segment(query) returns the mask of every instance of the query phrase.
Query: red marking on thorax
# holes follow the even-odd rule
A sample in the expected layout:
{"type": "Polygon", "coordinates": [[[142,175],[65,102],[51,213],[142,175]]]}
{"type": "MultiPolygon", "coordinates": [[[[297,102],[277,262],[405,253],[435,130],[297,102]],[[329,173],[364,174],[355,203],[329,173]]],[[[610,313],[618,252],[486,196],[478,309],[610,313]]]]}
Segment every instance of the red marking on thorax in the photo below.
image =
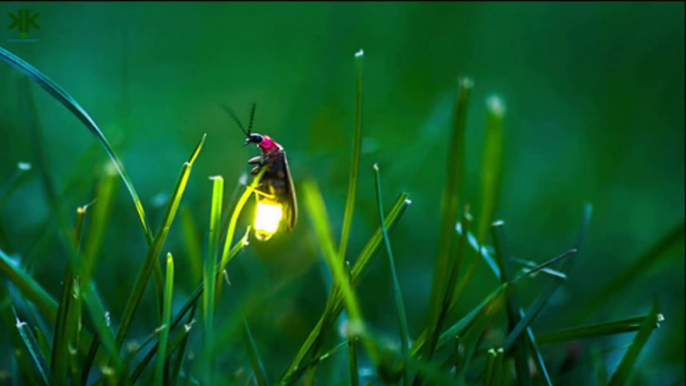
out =
{"type": "Polygon", "coordinates": [[[263,139],[258,145],[262,152],[264,156],[265,155],[271,152],[280,148],[280,145],[274,141],[268,136],[267,135],[263,135],[263,139]]]}

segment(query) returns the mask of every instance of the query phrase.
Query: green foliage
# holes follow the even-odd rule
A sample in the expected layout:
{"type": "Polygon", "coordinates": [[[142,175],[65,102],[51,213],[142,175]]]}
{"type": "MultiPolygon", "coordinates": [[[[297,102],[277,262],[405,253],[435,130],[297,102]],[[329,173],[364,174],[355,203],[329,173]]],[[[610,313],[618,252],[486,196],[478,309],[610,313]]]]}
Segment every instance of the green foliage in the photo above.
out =
{"type": "MultiPolygon", "coordinates": [[[[442,193],[437,237],[420,250],[426,256],[436,248],[432,286],[425,302],[426,320],[420,321],[401,292],[400,279],[419,279],[420,275],[402,276],[394,251],[400,251],[391,240],[394,228],[407,237],[417,224],[402,219],[411,202],[407,193],[400,193],[390,211],[385,211],[378,163],[373,165],[376,206],[371,237],[352,225],[364,202],[358,196],[358,185],[366,180],[359,168],[364,159],[362,124],[362,51],[355,55],[356,83],[353,147],[343,216],[332,216],[333,206],[315,178],[296,179],[306,218],[292,236],[307,247],[283,251],[275,239],[272,244],[251,246],[250,251],[265,249],[287,266],[299,255],[316,254],[332,285],[316,322],[296,307],[292,315],[282,316],[280,309],[286,307],[258,294],[258,287],[271,282],[269,274],[255,258],[242,261],[228,295],[221,297],[223,285],[238,262],[231,262],[248,245],[249,231],[235,243],[234,237],[244,210],[264,174],[255,175],[250,184],[240,184],[228,206],[224,205],[224,178],[213,176],[211,194],[202,193],[210,202],[207,230],[207,244],[201,243],[195,217],[204,219],[208,208],[181,198],[196,185],[190,174],[206,139],[204,135],[182,167],[165,207],[157,232],[153,232],[135,187],[114,147],[86,111],[67,92],[32,65],[2,47],[0,58],[38,85],[80,120],[103,148],[130,194],[145,237],[145,257],[135,260],[139,271],[123,273],[135,278],[133,288],[101,289],[98,272],[102,251],[113,236],[110,228],[117,187],[113,175],[99,169],[95,208],[78,207],[73,227],[67,214],[68,195],[59,191],[48,153],[50,146],[41,130],[29,83],[22,83],[22,101],[35,158],[34,165],[56,222],[66,261],[60,261],[60,293],[57,301],[46,278],[32,273],[16,255],[0,250],[0,301],[2,321],[12,328],[7,335],[17,361],[9,377],[33,384],[223,384],[254,383],[258,385],[326,384],[322,374],[349,374],[349,384],[411,384],[551,385],[565,376],[544,346],[594,339],[604,342],[612,335],[637,333],[610,379],[610,385],[624,385],[640,370],[638,359],[662,318],[655,304],[646,316],[577,325],[590,316],[603,317],[597,310],[619,297],[640,275],[683,250],[684,226],[683,222],[617,274],[615,280],[608,280],[589,302],[579,304],[580,312],[569,318],[580,322],[571,327],[545,326],[546,333],[535,333],[544,310],[549,310],[561,286],[586,273],[571,270],[588,233],[590,205],[586,207],[579,236],[568,252],[542,263],[514,258],[501,221],[496,221],[504,191],[505,149],[511,150],[502,130],[509,121],[500,98],[490,98],[486,105],[481,169],[477,183],[468,182],[468,112],[475,85],[465,77],[459,82],[452,112],[452,128],[441,151],[448,156],[440,161],[442,193]],[[385,247],[394,303],[381,310],[368,310],[369,288],[382,293],[385,283],[361,283],[364,276],[387,266],[371,264],[382,241],[385,247]],[[395,313],[399,334],[389,334],[376,327],[374,313],[395,313]],[[302,323],[308,319],[307,329],[284,336],[271,336],[270,324],[302,323]],[[164,275],[159,261],[163,246],[187,257],[174,260],[169,252],[164,275]],[[467,187],[479,186],[475,219],[464,203],[473,198],[467,187]],[[153,295],[155,313],[147,310],[146,288],[152,277],[156,280],[153,295]],[[339,318],[344,310],[347,318],[343,341],[339,335],[339,318]],[[247,299],[235,310],[222,299],[247,299]],[[487,280],[478,271],[482,259],[488,264],[487,280]],[[178,209],[182,208],[179,233],[173,230],[178,209]],[[201,328],[193,328],[198,306],[201,310],[201,328]],[[145,330],[141,343],[126,338],[145,330]],[[258,350],[258,343],[270,340],[270,350],[258,350]],[[217,366],[219,355],[223,363],[230,357],[230,366],[217,366]],[[347,347],[347,361],[342,359],[341,348],[347,347]],[[356,260],[348,257],[360,245],[356,260]],[[518,273],[514,268],[516,263],[526,266],[518,273]],[[333,235],[341,227],[338,244],[333,235]],[[492,233],[492,247],[488,245],[489,228],[492,233]],[[199,330],[204,339],[192,339],[199,330]]],[[[27,166],[18,168],[0,184],[0,208],[30,177],[27,166]]],[[[607,380],[604,353],[594,350],[594,362],[600,382],[607,380]]],[[[10,224],[0,224],[1,245],[11,238],[10,224]]],[[[300,301],[284,284],[279,300],[300,301]]],[[[114,241],[140,253],[140,245],[123,238],[114,241]]],[[[306,288],[307,296],[319,294],[319,289],[306,288]]]]}

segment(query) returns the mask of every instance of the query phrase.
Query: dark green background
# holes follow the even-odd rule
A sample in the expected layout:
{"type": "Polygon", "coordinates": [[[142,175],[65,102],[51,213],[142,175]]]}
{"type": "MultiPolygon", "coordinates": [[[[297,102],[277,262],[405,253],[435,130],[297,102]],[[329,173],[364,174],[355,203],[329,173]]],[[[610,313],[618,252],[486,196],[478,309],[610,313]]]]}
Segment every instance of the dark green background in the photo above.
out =
{"type": "MultiPolygon", "coordinates": [[[[351,238],[350,259],[356,255],[377,224],[371,165],[379,162],[387,207],[403,190],[411,194],[413,203],[392,237],[412,335],[421,332],[430,291],[451,114],[458,76],[470,76],[475,82],[467,120],[465,202],[477,206],[486,99],[495,94],[505,101],[506,148],[503,188],[497,217],[503,218],[514,255],[541,262],[573,246],[586,201],[595,206],[587,242],[568,284],[560,288],[534,326],[534,332],[573,326],[576,311],[633,258],[684,219],[684,3],[373,4],[223,3],[112,4],[102,3],[3,3],[0,7],[0,45],[33,64],[69,92],[90,113],[117,150],[135,185],[156,229],[164,208],[153,203],[171,190],[181,165],[204,132],[208,136],[183,200],[204,233],[209,216],[210,174],[225,176],[228,196],[256,149],[242,147],[243,136],[218,105],[229,104],[247,121],[250,103],[257,102],[256,131],[269,134],[287,149],[295,183],[314,176],[321,187],[336,234],[340,232],[348,178],[354,122],[355,77],[352,53],[365,48],[363,149],[358,200],[351,238]],[[41,13],[28,37],[41,39],[35,43],[8,43],[19,34],[2,27],[20,7],[41,13]]],[[[297,230],[262,245],[256,241],[230,266],[236,299],[251,292],[276,291],[250,320],[270,376],[275,377],[285,368],[323,308],[329,278],[302,203],[297,230]],[[294,277],[285,287],[274,290],[275,283],[294,277]]],[[[667,384],[684,375],[684,256],[683,251],[641,277],[590,319],[602,321],[645,314],[656,294],[666,319],[641,356],[636,384],[667,384]]],[[[79,163],[87,165],[77,180],[81,188],[64,203],[71,208],[90,202],[107,156],[75,118],[39,88],[33,87],[54,180],[61,190],[79,163]]],[[[146,249],[132,202],[120,183],[96,278],[116,324],[146,249]]],[[[18,73],[4,63],[0,65],[0,183],[9,177],[18,161],[35,161],[21,108],[18,73]]],[[[36,172],[0,211],[0,218],[12,245],[0,245],[20,257],[42,236],[41,226],[50,213],[36,172]]],[[[387,266],[380,253],[359,290],[365,317],[392,339],[398,339],[387,266]]],[[[57,240],[32,271],[57,298],[65,260],[57,240]]],[[[178,256],[177,301],[180,306],[193,284],[187,273],[180,227],[177,221],[164,248],[178,256]]],[[[495,278],[483,267],[467,294],[472,303],[495,287],[495,278]]],[[[226,347],[233,361],[222,362],[229,372],[249,365],[241,347],[226,347]]],[[[133,332],[141,338],[156,326],[152,311],[138,318],[133,332]]],[[[524,300],[533,298],[544,282],[537,279],[523,289],[524,300]]],[[[631,334],[596,342],[609,348],[631,341],[631,334]]],[[[564,356],[564,344],[545,349],[554,362],[564,356]]],[[[590,376],[590,359],[585,355],[579,377],[590,376]]],[[[607,357],[611,372],[623,350],[615,351],[607,357]]],[[[228,304],[218,317],[232,318],[228,304]]],[[[10,351],[4,350],[0,363],[8,363],[10,351]]]]}

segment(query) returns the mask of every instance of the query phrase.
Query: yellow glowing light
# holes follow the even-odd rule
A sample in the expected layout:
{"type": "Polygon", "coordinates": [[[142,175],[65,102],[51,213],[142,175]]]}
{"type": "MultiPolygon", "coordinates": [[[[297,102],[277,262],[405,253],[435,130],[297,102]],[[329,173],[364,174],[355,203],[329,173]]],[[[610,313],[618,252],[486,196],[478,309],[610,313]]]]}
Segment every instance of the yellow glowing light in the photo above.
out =
{"type": "Polygon", "coordinates": [[[283,216],[283,210],[281,205],[262,202],[257,202],[257,208],[255,222],[254,221],[255,234],[258,239],[263,241],[269,239],[278,229],[280,221],[283,216]]]}

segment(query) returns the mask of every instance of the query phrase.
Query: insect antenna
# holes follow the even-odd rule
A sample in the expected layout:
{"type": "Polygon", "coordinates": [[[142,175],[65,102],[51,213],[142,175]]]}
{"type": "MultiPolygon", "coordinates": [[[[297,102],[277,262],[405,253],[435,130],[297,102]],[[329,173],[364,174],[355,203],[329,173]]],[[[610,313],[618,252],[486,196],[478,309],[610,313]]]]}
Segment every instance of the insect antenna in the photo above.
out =
{"type": "MultiPolygon", "coordinates": [[[[250,131],[245,131],[244,127],[232,109],[225,105],[222,105],[222,108],[227,112],[242,131],[246,136],[247,137],[251,136],[250,135],[250,131]]],[[[251,125],[252,123],[252,116],[251,118],[251,125]]],[[[253,108],[253,114],[254,112],[254,106],[253,108]]]]}
{"type": "Polygon", "coordinates": [[[251,112],[250,119],[248,127],[248,131],[247,132],[249,136],[251,133],[253,123],[254,115],[255,115],[256,103],[253,103],[252,109],[251,112]]]}

